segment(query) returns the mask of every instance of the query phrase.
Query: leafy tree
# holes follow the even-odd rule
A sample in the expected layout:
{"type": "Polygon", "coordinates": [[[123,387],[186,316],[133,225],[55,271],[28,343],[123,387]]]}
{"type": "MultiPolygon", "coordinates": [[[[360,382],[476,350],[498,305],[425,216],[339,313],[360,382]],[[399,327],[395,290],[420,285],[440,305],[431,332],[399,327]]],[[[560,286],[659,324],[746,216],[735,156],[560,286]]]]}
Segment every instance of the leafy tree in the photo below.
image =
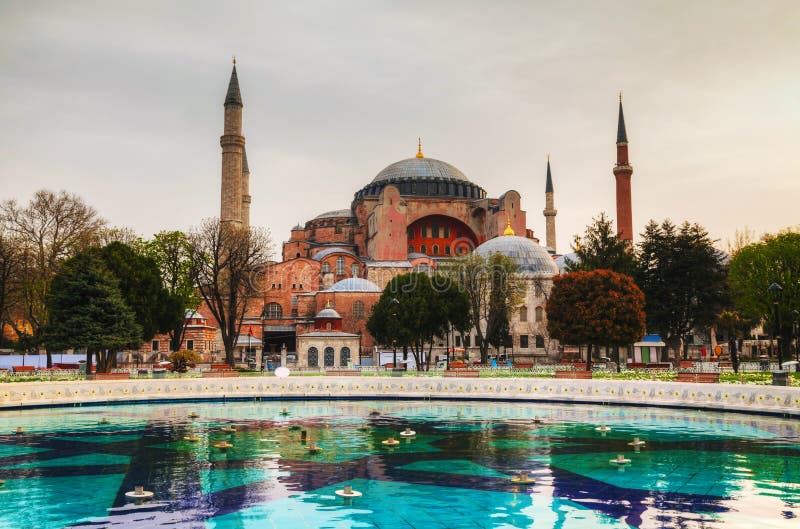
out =
{"type": "Polygon", "coordinates": [[[367,323],[367,329],[378,342],[402,347],[404,351],[412,350],[418,371],[429,365],[430,355],[434,337],[444,335],[451,326],[463,328],[468,312],[468,305],[465,293],[445,277],[438,275],[431,277],[424,273],[415,272],[394,277],[385,288],[379,300],[374,306],[367,323]],[[429,347],[425,355],[426,344],[429,347]]]}
{"type": "MultiPolygon", "coordinates": [[[[768,330],[775,327],[773,302],[767,289],[773,282],[777,283],[783,288],[779,304],[780,336],[791,337],[792,311],[800,308],[800,231],[785,231],[774,235],[767,235],[759,242],[744,247],[731,259],[728,279],[735,305],[745,319],[763,322],[768,330]]],[[[782,352],[788,352],[789,340],[781,340],[782,352]]]]}
{"type": "Polygon", "coordinates": [[[617,347],[630,345],[642,337],[645,330],[644,295],[630,276],[606,270],[572,272],[555,277],[552,291],[546,305],[548,333],[565,344],[589,344],[587,356],[587,370],[591,368],[591,345],[605,344],[617,347]]]}
{"type": "Polygon", "coordinates": [[[254,228],[243,228],[212,218],[203,222],[199,228],[190,233],[188,238],[191,256],[191,277],[202,298],[218,325],[226,354],[226,363],[234,366],[234,350],[250,300],[258,294],[257,279],[259,270],[268,261],[270,241],[268,234],[254,228]]]}
{"type": "Polygon", "coordinates": [[[117,278],[107,269],[97,250],[87,250],[66,261],[53,279],[47,300],[49,319],[44,335],[49,347],[57,350],[86,348],[87,376],[91,373],[92,355],[96,355],[98,371],[106,371],[112,366],[112,359],[120,349],[140,345],[141,327],[136,323],[134,313],[127,305],[119,288],[117,278]]]}
{"type": "Polygon", "coordinates": [[[474,324],[481,353],[481,362],[485,364],[488,360],[489,336],[493,340],[501,334],[505,336],[502,330],[508,326],[508,315],[522,303],[525,293],[525,282],[517,273],[518,267],[513,259],[501,253],[492,253],[486,258],[475,252],[455,260],[446,270],[447,275],[452,278],[456,285],[466,293],[470,306],[470,321],[474,324]]]}
{"type": "Polygon", "coordinates": [[[19,292],[17,283],[19,276],[21,254],[18,242],[0,223],[0,348],[4,347],[4,332],[7,326],[11,329],[14,324],[14,314],[17,310],[17,304],[19,292]]]}
{"type": "MultiPolygon", "coordinates": [[[[141,242],[141,251],[156,262],[160,272],[162,283],[167,290],[171,298],[176,299],[183,311],[195,311],[199,307],[201,300],[200,296],[192,281],[191,272],[191,247],[185,234],[180,231],[163,231],[156,234],[151,241],[141,242]]],[[[186,319],[182,317],[175,321],[168,331],[171,351],[179,351],[184,340],[186,319]]]]}
{"type": "Polygon", "coordinates": [[[619,239],[613,227],[613,223],[603,211],[599,216],[593,219],[591,224],[587,226],[583,237],[575,235],[575,241],[572,248],[576,255],[576,260],[566,259],[566,271],[588,271],[600,269],[606,269],[632,276],[636,268],[635,256],[629,241],[619,239]]]}
{"type": "Polygon", "coordinates": [[[708,327],[714,323],[726,300],[725,285],[727,272],[723,254],[715,248],[706,230],[698,225],[685,222],[678,228],[667,219],[660,225],[651,220],[646,226],[639,245],[638,259],[639,265],[635,280],[646,296],[647,329],[651,332],[659,333],[672,349],[682,349],[684,359],[688,353],[686,337],[695,329],[708,327]]]}
{"type": "Polygon", "coordinates": [[[106,266],[118,279],[120,289],[127,304],[135,313],[137,322],[142,329],[141,341],[148,341],[158,332],[166,332],[175,325],[177,321],[184,321],[184,311],[180,301],[170,296],[168,291],[163,287],[159,270],[154,260],[139,254],[132,247],[120,242],[113,242],[99,250],[106,266]]]}
{"type": "MultiPolygon", "coordinates": [[[[18,313],[12,320],[24,322],[25,328],[13,323],[15,332],[20,336],[30,330],[29,342],[32,350],[43,346],[42,337],[49,315],[46,302],[51,282],[65,260],[92,246],[96,246],[99,233],[105,223],[93,208],[85,204],[80,197],[63,191],[56,193],[45,189],[36,192],[27,206],[20,206],[14,199],[0,203],[0,221],[20,244],[21,262],[18,270],[19,304],[18,313]]],[[[47,366],[52,367],[51,351],[47,346],[47,366]]]]}

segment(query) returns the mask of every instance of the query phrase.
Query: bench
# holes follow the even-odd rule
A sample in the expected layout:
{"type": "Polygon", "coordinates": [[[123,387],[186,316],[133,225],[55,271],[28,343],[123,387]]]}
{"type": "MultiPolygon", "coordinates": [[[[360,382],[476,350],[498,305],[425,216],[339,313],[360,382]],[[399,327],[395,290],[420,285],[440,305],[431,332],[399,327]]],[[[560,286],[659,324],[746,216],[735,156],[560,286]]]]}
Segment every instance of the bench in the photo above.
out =
{"type": "Polygon", "coordinates": [[[676,382],[712,383],[719,383],[720,377],[719,373],[694,373],[682,372],[677,375],[676,382]]]}
{"type": "Polygon", "coordinates": [[[647,369],[662,370],[668,370],[672,368],[672,364],[668,363],[648,363],[644,365],[647,369]]]}
{"type": "Polygon", "coordinates": [[[480,371],[476,370],[462,369],[452,369],[444,371],[444,377],[455,377],[478,378],[480,375],[480,371]]]}
{"type": "Polygon", "coordinates": [[[582,370],[555,370],[555,378],[560,379],[592,379],[592,371],[582,370]]]}
{"type": "Polygon", "coordinates": [[[532,363],[514,363],[512,367],[516,369],[530,369],[534,366],[533,365],[532,363]]]}
{"type": "Polygon", "coordinates": [[[36,369],[35,368],[34,366],[22,365],[24,366],[12,366],[12,369],[14,373],[34,373],[36,369]]]}
{"type": "Polygon", "coordinates": [[[239,375],[238,371],[233,370],[228,364],[222,363],[224,364],[210,364],[210,370],[204,371],[202,373],[202,377],[206,378],[209,377],[238,377],[239,375]]]}
{"type": "Polygon", "coordinates": [[[101,372],[90,375],[91,380],[124,380],[131,379],[130,372],[101,372]]]}
{"type": "Polygon", "coordinates": [[[682,368],[689,368],[694,367],[694,361],[682,360],[679,363],[679,367],[682,368]]]}
{"type": "Polygon", "coordinates": [[[325,374],[329,376],[361,376],[361,370],[325,370],[325,374]]]}

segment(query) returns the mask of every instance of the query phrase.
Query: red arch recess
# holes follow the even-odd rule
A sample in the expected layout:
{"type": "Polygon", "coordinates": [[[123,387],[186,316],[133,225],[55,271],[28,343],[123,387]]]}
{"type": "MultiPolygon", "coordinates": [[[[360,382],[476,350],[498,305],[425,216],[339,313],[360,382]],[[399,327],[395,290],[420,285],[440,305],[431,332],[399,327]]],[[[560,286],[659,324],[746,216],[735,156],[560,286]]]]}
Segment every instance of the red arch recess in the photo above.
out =
{"type": "Polygon", "coordinates": [[[450,247],[450,256],[459,255],[459,249],[462,255],[473,250],[477,245],[477,238],[472,230],[464,223],[457,219],[442,215],[431,215],[418,219],[408,226],[408,230],[413,230],[413,238],[409,237],[408,245],[413,247],[415,253],[422,253],[434,257],[446,256],[445,247],[450,247]],[[433,237],[433,226],[438,226],[438,237],[433,237]],[[434,245],[438,247],[439,253],[434,255],[433,250],[434,245]],[[425,252],[420,251],[423,244],[425,248],[425,252]]]}

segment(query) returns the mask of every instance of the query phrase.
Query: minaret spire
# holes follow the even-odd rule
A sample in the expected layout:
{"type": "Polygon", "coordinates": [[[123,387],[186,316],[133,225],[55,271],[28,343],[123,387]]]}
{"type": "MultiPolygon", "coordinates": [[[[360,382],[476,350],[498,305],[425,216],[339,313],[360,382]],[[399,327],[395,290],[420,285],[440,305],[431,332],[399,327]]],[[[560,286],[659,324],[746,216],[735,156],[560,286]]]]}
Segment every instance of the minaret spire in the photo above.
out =
{"type": "Polygon", "coordinates": [[[543,213],[546,223],[546,243],[547,247],[551,248],[553,252],[556,252],[556,238],[555,219],[557,212],[554,206],[554,189],[553,187],[549,152],[547,158],[546,174],[545,207],[543,213]]]}
{"type": "Polygon", "coordinates": [[[224,104],[224,130],[219,142],[222,148],[221,199],[220,221],[224,223],[233,223],[239,226],[249,226],[249,170],[245,175],[246,165],[246,160],[244,152],[245,139],[242,133],[242,112],[243,106],[234,57],[234,62],[224,104]]]}
{"type": "Polygon", "coordinates": [[[622,92],[619,94],[619,110],[617,140],[617,161],[613,171],[616,181],[617,234],[620,239],[632,242],[633,238],[631,192],[631,178],[634,168],[629,164],[628,151],[628,140],[625,126],[622,102],[622,92]]]}
{"type": "Polygon", "coordinates": [[[619,97],[619,105],[618,124],[617,139],[617,143],[626,143],[628,142],[625,125],[623,109],[622,102],[622,93],[620,90],[619,97]]]}

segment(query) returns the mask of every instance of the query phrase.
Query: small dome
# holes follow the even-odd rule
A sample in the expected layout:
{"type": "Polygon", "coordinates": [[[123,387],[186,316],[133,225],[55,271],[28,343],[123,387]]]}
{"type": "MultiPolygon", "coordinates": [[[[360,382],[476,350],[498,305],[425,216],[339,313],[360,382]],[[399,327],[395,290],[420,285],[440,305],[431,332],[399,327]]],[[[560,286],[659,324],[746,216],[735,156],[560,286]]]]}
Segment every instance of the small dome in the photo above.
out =
{"type": "Polygon", "coordinates": [[[516,263],[520,273],[527,275],[548,277],[559,274],[559,267],[548,253],[544,247],[527,238],[509,235],[496,237],[485,242],[476,248],[475,252],[484,257],[488,257],[491,253],[499,253],[511,257],[516,263]]]}
{"type": "Polygon", "coordinates": [[[333,319],[341,319],[340,315],[335,309],[331,308],[325,308],[318,313],[314,318],[320,319],[324,318],[333,319]]]}
{"type": "Polygon", "coordinates": [[[370,292],[381,293],[382,289],[376,284],[368,280],[361,278],[349,278],[336,282],[330,289],[331,291],[340,292],[370,292]]]}
{"type": "Polygon", "coordinates": [[[436,159],[435,158],[409,158],[393,163],[382,170],[378,174],[372,181],[372,183],[386,182],[401,179],[412,179],[439,178],[456,181],[469,182],[467,178],[460,170],[448,163],[436,159]]]}
{"type": "Polygon", "coordinates": [[[313,219],[338,218],[350,218],[355,217],[351,209],[342,209],[341,210],[337,210],[329,211],[318,215],[313,219]]]}

